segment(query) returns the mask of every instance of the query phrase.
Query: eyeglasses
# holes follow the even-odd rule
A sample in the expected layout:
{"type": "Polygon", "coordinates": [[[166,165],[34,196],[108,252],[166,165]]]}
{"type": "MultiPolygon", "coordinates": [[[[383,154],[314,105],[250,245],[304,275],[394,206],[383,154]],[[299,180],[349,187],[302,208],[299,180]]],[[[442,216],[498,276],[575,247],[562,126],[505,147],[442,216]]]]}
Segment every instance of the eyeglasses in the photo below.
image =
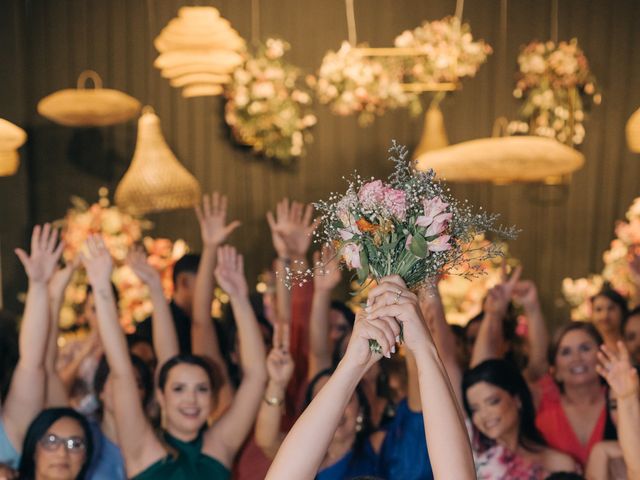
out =
{"type": "Polygon", "coordinates": [[[83,453],[86,449],[86,444],[84,439],[79,437],[70,437],[68,438],[60,437],[54,434],[48,434],[41,439],[40,442],[41,446],[46,450],[51,451],[56,451],[60,445],[64,445],[67,451],[74,453],[83,453]]]}

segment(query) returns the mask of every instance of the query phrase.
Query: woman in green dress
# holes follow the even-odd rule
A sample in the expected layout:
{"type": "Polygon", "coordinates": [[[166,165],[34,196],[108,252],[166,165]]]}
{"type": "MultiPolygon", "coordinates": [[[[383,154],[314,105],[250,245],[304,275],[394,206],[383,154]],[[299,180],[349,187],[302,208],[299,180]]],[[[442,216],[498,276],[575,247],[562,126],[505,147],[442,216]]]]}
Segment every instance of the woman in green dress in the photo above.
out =
{"type": "Polygon", "coordinates": [[[136,380],[129,356],[125,339],[119,324],[110,282],[112,260],[100,236],[92,236],[86,241],[88,255],[83,255],[83,261],[91,284],[96,295],[96,306],[100,333],[113,378],[115,415],[120,445],[125,460],[127,476],[136,480],[159,479],[181,480],[205,478],[215,480],[229,479],[233,460],[251,429],[263,394],[266,381],[265,349],[258,325],[248,300],[248,289],[243,270],[243,259],[232,246],[218,247],[215,275],[218,283],[229,295],[238,329],[243,379],[229,408],[213,425],[207,427],[207,420],[216,405],[216,395],[214,377],[207,361],[201,357],[190,355],[176,356],[166,362],[159,372],[157,396],[162,412],[164,438],[159,439],[144,413],[137,394],[136,380]]]}

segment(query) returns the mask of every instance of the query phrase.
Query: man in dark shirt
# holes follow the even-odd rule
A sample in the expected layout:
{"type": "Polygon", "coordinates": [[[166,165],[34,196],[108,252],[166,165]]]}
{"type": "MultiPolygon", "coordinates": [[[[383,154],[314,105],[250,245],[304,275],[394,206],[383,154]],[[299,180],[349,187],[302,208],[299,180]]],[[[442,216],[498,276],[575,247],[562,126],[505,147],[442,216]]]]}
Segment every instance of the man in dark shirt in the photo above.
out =
{"type": "MultiPolygon", "coordinates": [[[[200,255],[194,254],[186,254],[174,264],[173,276],[174,292],[170,303],[170,307],[174,322],[178,339],[180,353],[191,353],[191,334],[192,312],[193,295],[195,287],[197,271],[200,259],[200,255]]],[[[142,340],[147,342],[152,346],[152,326],[151,317],[148,317],[138,325],[135,332],[132,336],[136,341],[142,340]]]]}

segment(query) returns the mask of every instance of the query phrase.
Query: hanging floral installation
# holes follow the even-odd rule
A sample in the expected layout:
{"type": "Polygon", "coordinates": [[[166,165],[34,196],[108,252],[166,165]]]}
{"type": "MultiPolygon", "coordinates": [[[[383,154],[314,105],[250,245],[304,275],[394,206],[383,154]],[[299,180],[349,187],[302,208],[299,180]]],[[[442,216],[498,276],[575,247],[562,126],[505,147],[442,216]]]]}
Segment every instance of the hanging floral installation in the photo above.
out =
{"type": "Polygon", "coordinates": [[[318,121],[311,110],[312,98],[310,91],[302,79],[300,70],[283,60],[283,56],[290,46],[282,40],[271,38],[257,48],[255,55],[247,58],[244,64],[234,71],[232,82],[226,92],[227,101],[225,109],[225,118],[231,129],[234,137],[239,143],[250,145],[255,152],[274,159],[287,165],[305,153],[305,145],[312,141],[310,129],[318,121]]]}
{"type": "Polygon", "coordinates": [[[598,105],[601,101],[601,95],[598,90],[595,78],[591,71],[586,57],[575,38],[567,42],[555,43],[551,41],[544,42],[534,41],[523,47],[518,58],[519,71],[516,87],[513,93],[514,97],[523,99],[518,121],[511,122],[508,129],[510,134],[528,134],[552,138],[569,145],[578,145],[583,142],[585,134],[584,123],[585,113],[592,103],[598,105]]]}
{"type": "Polygon", "coordinates": [[[403,73],[401,62],[396,59],[371,58],[363,54],[345,40],[338,51],[328,51],[323,58],[315,87],[319,102],[328,105],[334,114],[342,116],[357,114],[360,125],[365,126],[369,124],[378,116],[389,110],[401,107],[409,107],[417,114],[420,110],[420,104],[417,95],[405,92],[402,85],[403,73]]]}
{"type": "MultiPolygon", "coordinates": [[[[64,259],[70,261],[79,254],[88,235],[98,233],[102,235],[115,263],[112,280],[119,293],[119,308],[121,325],[125,331],[132,332],[135,328],[135,324],[143,320],[151,314],[152,307],[147,288],[124,262],[131,247],[141,242],[147,251],[149,263],[157,269],[160,274],[164,290],[168,298],[172,293],[172,268],[174,263],[189,250],[184,240],[173,241],[162,238],[143,237],[143,232],[153,225],[147,220],[124,213],[118,207],[111,205],[107,197],[108,193],[107,188],[101,188],[99,201],[91,205],[79,197],[71,197],[72,206],[65,217],[58,222],[62,227],[62,236],[65,241],[64,259]]],[[[82,305],[86,299],[87,281],[85,272],[81,268],[74,274],[65,294],[65,298],[60,317],[60,327],[68,328],[76,324],[82,305]]]]}
{"type": "Polygon", "coordinates": [[[604,268],[601,273],[584,278],[575,279],[565,278],[562,284],[562,290],[566,301],[572,308],[571,315],[573,320],[590,320],[591,316],[590,298],[599,292],[606,281],[613,288],[629,299],[631,307],[640,304],[640,291],[638,287],[638,274],[633,266],[640,252],[640,196],[633,201],[633,202],[626,214],[626,221],[618,222],[615,229],[616,238],[612,240],[609,249],[603,253],[604,268]]]}
{"type": "Polygon", "coordinates": [[[454,16],[450,16],[439,20],[424,23],[413,30],[407,30],[395,38],[394,45],[398,48],[414,48],[421,54],[408,57],[404,60],[405,70],[405,81],[431,84],[447,82],[457,83],[464,77],[474,77],[481,65],[487,61],[487,57],[492,53],[492,47],[482,40],[474,41],[469,24],[462,24],[459,18],[454,16]]]}

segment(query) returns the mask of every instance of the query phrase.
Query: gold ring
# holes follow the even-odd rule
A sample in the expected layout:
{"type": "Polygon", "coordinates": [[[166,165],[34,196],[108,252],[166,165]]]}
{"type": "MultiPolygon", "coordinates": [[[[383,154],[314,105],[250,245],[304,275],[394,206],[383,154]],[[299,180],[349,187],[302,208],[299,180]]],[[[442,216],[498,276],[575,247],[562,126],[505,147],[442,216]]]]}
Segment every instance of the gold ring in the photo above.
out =
{"type": "Polygon", "coordinates": [[[396,304],[396,306],[399,302],[399,300],[402,295],[402,290],[401,292],[400,290],[396,292],[396,295],[394,300],[394,304],[396,304]]]}

